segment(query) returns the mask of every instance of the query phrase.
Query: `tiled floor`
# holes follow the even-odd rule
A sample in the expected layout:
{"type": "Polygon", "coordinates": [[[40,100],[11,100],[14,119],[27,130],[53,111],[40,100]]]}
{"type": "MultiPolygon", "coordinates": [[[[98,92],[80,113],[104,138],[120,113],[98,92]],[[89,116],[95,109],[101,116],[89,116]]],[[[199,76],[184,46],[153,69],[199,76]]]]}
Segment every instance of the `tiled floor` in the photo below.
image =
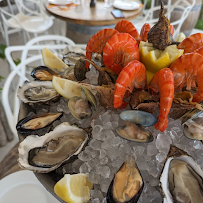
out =
{"type": "MultiPolygon", "coordinates": [[[[3,87],[5,80],[9,73],[9,66],[7,61],[0,58],[0,75],[4,77],[5,79],[0,82],[0,87],[4,88],[3,87]]],[[[0,147],[0,163],[2,160],[5,156],[10,150],[18,141],[18,139],[16,138],[12,141],[7,143],[6,146],[0,147]]],[[[9,36],[10,44],[10,46],[22,45],[24,44],[23,41],[22,35],[21,33],[17,33],[9,36]]],[[[57,20],[54,20],[54,24],[53,26],[54,30],[54,34],[59,34],[59,27],[61,28],[62,32],[62,33],[65,37],[65,22],[57,20]],[[60,21],[60,26],[59,24],[60,21]]],[[[12,57],[15,59],[20,58],[21,54],[22,53],[15,52],[12,57]]],[[[1,32],[0,34],[0,44],[5,44],[5,42],[3,38],[1,32]]],[[[1,137],[1,132],[0,135],[1,137]]]]}

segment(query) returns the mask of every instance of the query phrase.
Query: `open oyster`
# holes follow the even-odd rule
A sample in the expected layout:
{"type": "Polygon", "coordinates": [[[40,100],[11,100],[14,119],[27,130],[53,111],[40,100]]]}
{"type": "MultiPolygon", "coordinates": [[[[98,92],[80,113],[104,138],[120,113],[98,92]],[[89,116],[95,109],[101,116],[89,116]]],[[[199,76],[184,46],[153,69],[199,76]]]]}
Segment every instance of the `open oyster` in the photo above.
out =
{"type": "Polygon", "coordinates": [[[20,143],[18,151],[19,151],[19,157],[18,161],[21,167],[30,170],[40,173],[47,173],[56,169],[63,163],[69,160],[73,155],[77,155],[82,149],[88,139],[87,133],[83,130],[75,126],[71,126],[68,122],[64,122],[56,127],[54,130],[48,133],[41,137],[33,135],[28,136],[20,143]]]}
{"type": "Polygon", "coordinates": [[[21,88],[20,86],[17,93],[18,98],[25,103],[32,103],[47,102],[55,99],[61,96],[55,91],[55,90],[52,85],[52,82],[48,81],[36,81],[28,82],[30,81],[25,81],[21,88]]]}
{"type": "Polygon", "coordinates": [[[131,122],[126,121],[126,126],[122,127],[118,127],[116,130],[117,134],[123,138],[131,141],[140,142],[152,142],[153,140],[153,136],[150,131],[147,130],[142,127],[135,124],[131,122]]]}
{"type": "Polygon", "coordinates": [[[137,167],[135,163],[135,159],[131,156],[127,156],[126,159],[125,163],[123,164],[119,170],[115,175],[109,187],[107,194],[107,203],[128,203],[126,202],[132,203],[136,203],[141,195],[144,184],[138,168],[137,167]]]}
{"type": "Polygon", "coordinates": [[[178,203],[184,203],[188,202],[193,203],[198,203],[203,202],[203,172],[199,166],[197,164],[192,157],[190,157],[187,153],[180,149],[174,146],[171,146],[161,177],[160,181],[161,185],[165,198],[164,197],[164,202],[171,203],[177,202],[178,203]]]}

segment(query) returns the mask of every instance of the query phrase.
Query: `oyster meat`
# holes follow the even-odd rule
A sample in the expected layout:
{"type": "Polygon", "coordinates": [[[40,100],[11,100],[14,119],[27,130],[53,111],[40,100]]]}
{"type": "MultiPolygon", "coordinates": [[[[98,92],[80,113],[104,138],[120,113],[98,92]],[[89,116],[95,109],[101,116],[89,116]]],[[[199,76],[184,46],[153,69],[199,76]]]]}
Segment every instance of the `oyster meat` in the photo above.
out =
{"type": "Polygon", "coordinates": [[[19,157],[18,161],[21,167],[30,170],[41,173],[47,173],[54,170],[59,167],[62,163],[67,162],[73,155],[77,155],[82,149],[88,139],[87,133],[83,130],[75,126],[71,126],[68,122],[64,122],[56,127],[54,130],[48,133],[41,137],[32,135],[28,136],[20,143],[18,151],[19,151],[19,157]]]}
{"type": "Polygon", "coordinates": [[[144,184],[142,178],[138,169],[132,156],[127,156],[126,159],[125,163],[123,164],[119,170],[115,175],[113,180],[110,185],[107,194],[107,203],[116,203],[133,202],[137,202],[142,191],[144,184]]]}
{"type": "Polygon", "coordinates": [[[32,103],[47,102],[55,99],[59,97],[60,96],[55,90],[52,85],[52,82],[48,81],[34,81],[30,82],[26,81],[25,82],[22,86],[23,87],[19,87],[17,94],[18,98],[25,103],[32,103]]]}
{"type": "Polygon", "coordinates": [[[197,164],[192,157],[190,157],[187,153],[180,149],[174,146],[171,146],[161,177],[160,181],[164,196],[165,196],[164,201],[164,202],[171,203],[198,203],[203,202],[203,172],[200,167],[197,164]]]}

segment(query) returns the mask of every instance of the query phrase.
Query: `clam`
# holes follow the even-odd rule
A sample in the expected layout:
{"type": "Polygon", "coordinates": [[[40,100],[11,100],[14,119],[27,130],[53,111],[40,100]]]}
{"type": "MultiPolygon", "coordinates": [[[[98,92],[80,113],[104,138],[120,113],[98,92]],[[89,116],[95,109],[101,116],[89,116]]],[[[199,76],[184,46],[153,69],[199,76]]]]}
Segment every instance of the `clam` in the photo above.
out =
{"type": "Polygon", "coordinates": [[[127,121],[126,122],[126,126],[122,127],[118,127],[116,130],[116,133],[123,138],[131,141],[140,142],[152,142],[154,138],[151,132],[145,129],[141,126],[139,126],[131,122],[127,121]]]}
{"type": "Polygon", "coordinates": [[[137,110],[125,110],[127,111],[122,111],[119,115],[119,116],[122,120],[132,122],[136,124],[143,125],[141,126],[148,127],[154,125],[157,121],[156,115],[155,117],[153,114],[143,111],[137,110]]]}
{"type": "Polygon", "coordinates": [[[80,120],[91,117],[92,113],[91,106],[88,101],[88,100],[78,97],[74,97],[70,99],[68,103],[68,107],[71,113],[76,119],[80,120]]]}
{"type": "Polygon", "coordinates": [[[40,115],[26,117],[21,120],[17,123],[16,128],[19,133],[25,134],[29,133],[36,134],[37,132],[37,130],[41,130],[41,129],[46,127],[50,125],[52,123],[57,119],[61,117],[62,113],[48,113],[40,115]]]}
{"type": "Polygon", "coordinates": [[[203,202],[203,172],[201,169],[197,164],[192,157],[190,157],[187,153],[180,149],[174,146],[171,146],[162,174],[160,180],[164,196],[164,202],[167,201],[167,203],[175,203],[173,202],[184,203],[188,202],[194,203],[198,203],[203,202]]]}
{"type": "Polygon", "coordinates": [[[136,165],[135,163],[135,159],[131,156],[127,156],[125,162],[121,167],[117,173],[115,174],[114,178],[111,183],[107,192],[107,203],[132,203],[136,203],[138,200],[142,192],[144,185],[144,183],[140,174],[139,170],[136,165]]]}
{"type": "Polygon", "coordinates": [[[40,173],[47,173],[54,170],[59,167],[63,163],[68,161],[73,155],[76,155],[81,152],[82,149],[88,139],[88,135],[84,130],[79,128],[76,126],[71,126],[68,122],[64,122],[56,127],[54,130],[40,137],[36,135],[31,135],[26,137],[20,144],[18,149],[19,153],[19,157],[18,161],[21,167],[26,169],[40,173]]]}
{"type": "Polygon", "coordinates": [[[78,60],[74,67],[74,72],[75,78],[79,81],[81,81],[85,79],[86,78],[86,74],[87,70],[85,66],[85,61],[80,59],[81,60],[78,60]]]}
{"type": "Polygon", "coordinates": [[[33,81],[31,82],[25,81],[23,85],[18,89],[17,94],[18,98],[25,103],[34,103],[47,102],[59,98],[60,96],[55,90],[52,85],[52,82],[48,81],[33,81]]]}
{"type": "Polygon", "coordinates": [[[184,125],[184,135],[189,138],[192,139],[199,140],[203,140],[203,114],[200,114],[199,116],[192,119],[187,120],[184,125]]]}
{"type": "Polygon", "coordinates": [[[52,81],[53,76],[61,77],[62,76],[52,70],[44,66],[40,66],[36,68],[31,72],[31,76],[36,79],[42,81],[52,81]]]}

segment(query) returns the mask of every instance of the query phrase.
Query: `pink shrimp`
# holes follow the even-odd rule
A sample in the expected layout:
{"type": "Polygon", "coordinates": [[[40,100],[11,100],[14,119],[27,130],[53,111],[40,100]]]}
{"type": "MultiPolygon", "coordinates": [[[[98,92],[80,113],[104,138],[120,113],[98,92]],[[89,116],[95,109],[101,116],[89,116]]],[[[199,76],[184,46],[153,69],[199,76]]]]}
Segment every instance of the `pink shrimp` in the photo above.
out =
{"type": "Polygon", "coordinates": [[[198,33],[191,35],[184,39],[178,46],[179,49],[184,49],[184,53],[190,53],[203,46],[203,33],[198,33]]]}
{"type": "MultiPolygon", "coordinates": [[[[101,54],[106,43],[111,37],[117,33],[118,33],[118,31],[114,29],[110,29],[110,28],[108,29],[104,29],[99,31],[94,35],[92,37],[89,41],[86,47],[86,58],[90,60],[91,60],[92,56],[92,53],[95,52],[101,54]]],[[[90,69],[89,68],[90,63],[86,61],[86,65],[85,63],[86,69],[90,69]]]]}
{"type": "Polygon", "coordinates": [[[149,24],[147,23],[145,23],[142,27],[140,32],[141,40],[141,41],[145,41],[146,43],[147,39],[147,34],[151,28],[149,24]]]}
{"type": "Polygon", "coordinates": [[[160,103],[158,120],[155,124],[154,127],[162,132],[167,128],[168,124],[168,117],[167,119],[173,101],[174,91],[174,79],[173,72],[168,68],[164,68],[162,69],[156,73],[150,82],[148,88],[152,90],[156,93],[160,92],[160,103]]]}
{"type": "Polygon", "coordinates": [[[187,90],[190,90],[192,86],[193,87],[197,88],[198,86],[198,91],[193,97],[193,102],[201,102],[203,99],[203,56],[198,53],[193,52],[191,53],[184,54],[172,63],[170,67],[174,75],[175,87],[175,89],[178,89],[187,86],[187,90]]]}
{"type": "Polygon", "coordinates": [[[105,46],[103,50],[103,63],[110,69],[117,74],[119,74],[123,67],[128,63],[133,60],[138,60],[140,59],[139,50],[136,40],[129,34],[127,33],[117,33],[119,34],[115,34],[111,39],[109,39],[105,46]]]}
{"type": "Polygon", "coordinates": [[[123,101],[123,97],[125,96],[126,90],[128,90],[131,92],[133,91],[134,87],[144,89],[146,85],[146,70],[144,65],[140,62],[136,60],[132,60],[134,61],[129,62],[122,70],[117,78],[114,90],[114,108],[121,109],[126,108],[127,104],[127,103],[123,101]]]}
{"type": "Polygon", "coordinates": [[[138,45],[139,43],[141,39],[141,38],[137,30],[133,24],[129,21],[125,20],[122,20],[120,21],[116,24],[115,29],[120,33],[128,33],[137,41],[138,45]]]}

